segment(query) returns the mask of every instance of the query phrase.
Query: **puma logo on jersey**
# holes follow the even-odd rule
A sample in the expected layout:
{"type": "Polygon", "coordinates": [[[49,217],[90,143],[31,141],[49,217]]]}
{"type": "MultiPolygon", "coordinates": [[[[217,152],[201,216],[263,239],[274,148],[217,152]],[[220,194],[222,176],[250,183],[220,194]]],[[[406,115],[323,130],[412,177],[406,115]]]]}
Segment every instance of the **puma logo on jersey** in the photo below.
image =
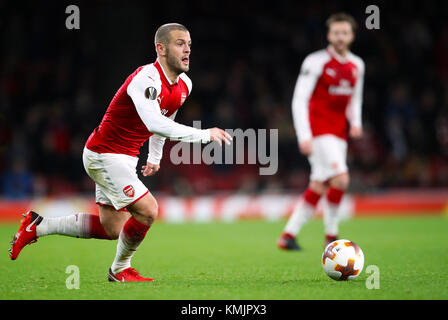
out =
{"type": "Polygon", "coordinates": [[[328,68],[327,68],[325,72],[330,76],[334,78],[335,76],[336,78],[336,71],[334,69],[328,68]]]}

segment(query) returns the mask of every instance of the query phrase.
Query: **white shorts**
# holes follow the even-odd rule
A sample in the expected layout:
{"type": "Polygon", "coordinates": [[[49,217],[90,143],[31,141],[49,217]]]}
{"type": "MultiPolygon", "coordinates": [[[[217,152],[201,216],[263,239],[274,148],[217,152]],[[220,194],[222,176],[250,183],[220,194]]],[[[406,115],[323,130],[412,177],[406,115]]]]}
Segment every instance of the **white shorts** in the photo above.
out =
{"type": "Polygon", "coordinates": [[[331,134],[327,134],[318,136],[312,139],[312,153],[308,158],[311,168],[311,172],[310,181],[316,181],[323,182],[333,177],[348,171],[348,168],[346,163],[347,151],[347,141],[331,134]]]}
{"type": "Polygon", "coordinates": [[[111,206],[118,210],[122,210],[134,203],[149,192],[145,185],[141,182],[137,175],[136,168],[138,162],[138,158],[123,154],[103,153],[96,153],[84,147],[83,156],[83,161],[84,167],[88,175],[93,179],[96,184],[96,204],[111,206]]]}

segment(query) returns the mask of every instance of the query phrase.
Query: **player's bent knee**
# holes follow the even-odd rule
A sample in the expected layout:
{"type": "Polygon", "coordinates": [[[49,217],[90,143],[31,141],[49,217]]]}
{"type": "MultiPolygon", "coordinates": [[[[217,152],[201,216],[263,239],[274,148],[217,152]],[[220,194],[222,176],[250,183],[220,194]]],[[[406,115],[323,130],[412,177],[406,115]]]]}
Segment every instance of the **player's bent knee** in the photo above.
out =
{"type": "Polygon", "coordinates": [[[149,196],[142,199],[132,206],[127,209],[132,213],[140,218],[138,220],[144,221],[145,224],[150,225],[154,222],[158,215],[158,204],[154,197],[149,196]]]}
{"type": "Polygon", "coordinates": [[[145,224],[150,225],[155,221],[158,215],[158,206],[156,205],[151,205],[144,209],[140,210],[137,212],[136,212],[140,217],[142,219],[145,221],[145,224]]]}
{"type": "Polygon", "coordinates": [[[158,216],[158,212],[159,208],[158,207],[158,203],[155,201],[148,206],[147,210],[146,217],[153,220],[154,221],[158,216]]]}

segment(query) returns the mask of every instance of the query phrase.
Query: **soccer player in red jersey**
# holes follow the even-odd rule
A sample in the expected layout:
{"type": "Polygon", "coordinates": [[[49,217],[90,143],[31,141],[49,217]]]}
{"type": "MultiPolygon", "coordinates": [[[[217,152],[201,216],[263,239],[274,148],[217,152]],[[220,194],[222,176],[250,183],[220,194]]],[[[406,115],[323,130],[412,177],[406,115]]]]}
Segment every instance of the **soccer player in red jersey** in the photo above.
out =
{"type": "Polygon", "coordinates": [[[131,266],[131,259],[149,229],[158,215],[158,205],[156,200],[137,176],[136,169],[140,147],[149,139],[149,151],[146,165],[141,168],[142,176],[151,176],[159,170],[163,146],[166,138],[195,143],[206,143],[213,141],[230,144],[231,136],[220,128],[202,129],[182,125],[174,121],[175,115],[186,99],[191,94],[192,82],[185,73],[189,70],[191,43],[190,33],[185,26],[175,23],[161,25],[155,35],[155,47],[158,59],[153,63],[139,67],[129,76],[115,94],[101,122],[88,138],[83,153],[83,161],[86,172],[96,183],[96,200],[99,210],[99,216],[86,213],[78,213],[73,215],[53,218],[43,217],[32,211],[28,212],[11,244],[10,259],[15,260],[24,246],[37,241],[39,237],[56,234],[81,238],[118,239],[116,255],[108,274],[109,280],[122,282],[135,281],[153,281],[143,277],[131,266]]]}
{"type": "Polygon", "coordinates": [[[292,104],[293,118],[301,153],[307,156],[311,169],[310,181],[308,187],[293,211],[277,243],[280,248],[288,250],[300,250],[296,238],[301,228],[312,216],[321,197],[326,195],[327,205],[324,209],[324,226],[326,237],[325,244],[330,243],[338,238],[338,209],[345,191],[349,184],[349,176],[346,162],[347,146],[347,137],[358,138],[362,136],[361,110],[364,72],[365,68],[363,60],[350,51],[350,46],[353,41],[357,22],[349,15],[342,12],[329,17],[327,21],[328,32],[327,37],[329,44],[327,48],[310,54],[304,60],[295,88],[292,104]]]}

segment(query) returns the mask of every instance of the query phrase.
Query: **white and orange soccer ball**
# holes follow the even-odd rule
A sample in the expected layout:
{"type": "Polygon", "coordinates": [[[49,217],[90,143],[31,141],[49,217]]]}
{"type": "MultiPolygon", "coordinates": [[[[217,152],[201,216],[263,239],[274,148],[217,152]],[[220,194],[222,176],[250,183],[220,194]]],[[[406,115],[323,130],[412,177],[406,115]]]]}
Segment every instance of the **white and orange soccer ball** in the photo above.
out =
{"type": "Polygon", "coordinates": [[[331,242],[326,247],[322,255],[322,266],[326,274],[331,278],[335,280],[351,280],[357,278],[362,271],[364,264],[364,254],[359,246],[351,241],[342,239],[331,242]]]}

